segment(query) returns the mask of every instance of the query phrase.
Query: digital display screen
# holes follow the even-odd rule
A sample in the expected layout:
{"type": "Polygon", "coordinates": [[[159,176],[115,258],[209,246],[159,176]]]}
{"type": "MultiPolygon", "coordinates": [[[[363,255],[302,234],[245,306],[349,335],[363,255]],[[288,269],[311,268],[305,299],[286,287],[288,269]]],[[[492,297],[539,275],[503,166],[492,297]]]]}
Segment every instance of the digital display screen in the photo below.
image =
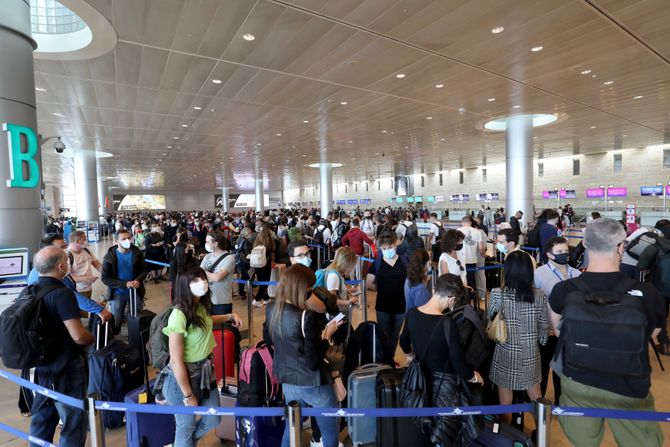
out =
{"type": "Polygon", "coordinates": [[[337,200],[336,204],[337,203],[339,205],[344,205],[346,204],[346,200],[337,200]]]}
{"type": "Polygon", "coordinates": [[[572,199],[576,198],[576,191],[574,190],[560,190],[560,197],[563,198],[572,199]]]}
{"type": "Polygon", "coordinates": [[[0,257],[0,277],[20,276],[26,273],[23,270],[23,256],[18,255],[16,256],[0,257]]]}
{"type": "Polygon", "coordinates": [[[613,188],[608,188],[608,197],[627,197],[627,188],[625,187],[611,187],[613,188]]]}
{"type": "Polygon", "coordinates": [[[415,202],[419,203],[423,202],[423,197],[421,196],[415,196],[415,202]]]}
{"type": "Polygon", "coordinates": [[[460,196],[460,200],[463,201],[469,201],[470,199],[469,194],[461,194],[460,196]]]}
{"type": "Polygon", "coordinates": [[[407,200],[408,203],[413,203],[414,201],[414,197],[408,197],[407,200]]]}
{"type": "Polygon", "coordinates": [[[641,187],[640,188],[640,195],[643,196],[659,196],[663,195],[663,186],[643,186],[641,187]]]}
{"type": "Polygon", "coordinates": [[[401,203],[403,202],[403,198],[401,197],[397,197],[396,200],[397,203],[401,203]]]}
{"type": "Polygon", "coordinates": [[[486,195],[489,200],[494,200],[498,201],[499,199],[499,193],[491,193],[486,195]]]}
{"type": "Polygon", "coordinates": [[[166,210],[166,202],[165,195],[126,195],[121,201],[118,207],[119,211],[156,210],[166,210]]]}
{"type": "MultiPolygon", "coordinates": [[[[256,208],[256,201],[255,194],[240,194],[233,206],[236,208],[256,208]]],[[[269,208],[270,202],[268,194],[264,194],[264,206],[269,208]]]]}
{"type": "Polygon", "coordinates": [[[351,200],[347,200],[347,204],[350,205],[356,205],[358,204],[358,200],[356,199],[349,199],[351,200]]]}
{"type": "Polygon", "coordinates": [[[586,197],[589,198],[599,198],[604,197],[605,192],[603,188],[588,188],[586,191],[586,197]]]}
{"type": "Polygon", "coordinates": [[[427,202],[430,203],[434,203],[435,201],[435,197],[433,196],[427,196],[427,202]]]}
{"type": "Polygon", "coordinates": [[[475,195],[476,202],[477,201],[481,201],[486,200],[486,194],[479,194],[479,193],[475,195]]]}

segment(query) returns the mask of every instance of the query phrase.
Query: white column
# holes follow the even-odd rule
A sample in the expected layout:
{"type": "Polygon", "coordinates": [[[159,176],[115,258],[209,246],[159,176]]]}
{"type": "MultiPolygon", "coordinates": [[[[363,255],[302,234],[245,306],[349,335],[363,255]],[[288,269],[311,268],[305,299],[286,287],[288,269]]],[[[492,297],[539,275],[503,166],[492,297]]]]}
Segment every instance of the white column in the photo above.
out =
{"type": "Polygon", "coordinates": [[[106,204],[106,199],[108,199],[111,206],[111,197],[109,197],[109,181],[104,179],[99,178],[97,184],[97,193],[99,208],[99,215],[106,215],[110,212],[110,208],[106,204]]]}
{"type": "Polygon", "coordinates": [[[325,218],[332,208],[332,191],[333,187],[332,176],[332,165],[328,163],[321,163],[320,168],[320,195],[321,217],[325,218]]]}
{"type": "Polygon", "coordinates": [[[98,202],[96,156],[94,150],[78,150],[75,154],[74,164],[77,211],[77,218],[81,220],[98,222],[99,219],[97,201],[98,202]]]}
{"type": "Polygon", "coordinates": [[[224,213],[228,213],[229,211],[229,199],[230,195],[229,194],[229,187],[224,186],[222,189],[222,209],[224,213]]]}
{"type": "Polygon", "coordinates": [[[259,178],[255,179],[255,188],[256,208],[256,212],[260,212],[264,211],[264,188],[262,174],[259,178]]]}
{"type": "Polygon", "coordinates": [[[507,186],[506,209],[507,216],[511,216],[519,210],[523,212],[523,220],[527,223],[534,219],[533,210],[533,127],[532,116],[528,115],[511,116],[507,120],[506,147],[506,182],[507,186]]]}
{"type": "Polygon", "coordinates": [[[53,199],[52,204],[52,214],[56,217],[61,215],[60,210],[63,206],[62,195],[62,189],[56,186],[52,186],[52,195],[53,199]]]}

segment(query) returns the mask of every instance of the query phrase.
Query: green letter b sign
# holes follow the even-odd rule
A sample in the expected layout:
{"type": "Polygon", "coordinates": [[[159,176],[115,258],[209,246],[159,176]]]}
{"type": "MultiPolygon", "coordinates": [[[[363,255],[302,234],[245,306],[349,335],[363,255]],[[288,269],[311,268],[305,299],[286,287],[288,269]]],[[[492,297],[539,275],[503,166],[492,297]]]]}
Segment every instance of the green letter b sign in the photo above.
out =
{"type": "Polygon", "coordinates": [[[8,123],[3,123],[3,131],[8,132],[8,142],[9,160],[10,178],[7,182],[7,186],[11,188],[35,188],[39,183],[40,176],[38,162],[34,159],[38,152],[38,139],[33,129],[26,127],[8,123]],[[24,178],[23,163],[25,162],[27,170],[27,178],[24,178]],[[25,141],[26,150],[22,152],[22,141],[25,141]]]}

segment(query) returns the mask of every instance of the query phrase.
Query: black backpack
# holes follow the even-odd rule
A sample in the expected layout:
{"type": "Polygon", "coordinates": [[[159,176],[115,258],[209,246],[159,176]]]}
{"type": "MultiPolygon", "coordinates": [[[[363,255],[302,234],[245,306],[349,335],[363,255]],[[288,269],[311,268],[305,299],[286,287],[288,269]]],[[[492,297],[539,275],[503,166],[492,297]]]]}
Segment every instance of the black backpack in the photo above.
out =
{"type": "Polygon", "coordinates": [[[0,315],[0,355],[5,366],[14,369],[27,369],[46,364],[50,362],[60,350],[59,344],[63,341],[54,338],[45,326],[45,315],[46,309],[42,298],[52,291],[65,286],[61,284],[43,287],[33,284],[23,289],[18,299],[0,315]]]}
{"type": "Polygon", "coordinates": [[[313,235],[312,242],[317,245],[324,246],[324,236],[325,226],[324,228],[320,230],[317,228],[313,235]]]}
{"type": "Polygon", "coordinates": [[[659,246],[657,250],[656,258],[650,272],[650,278],[652,283],[666,299],[670,296],[670,251],[665,251],[659,246]]]}
{"type": "Polygon", "coordinates": [[[532,247],[536,248],[540,248],[540,229],[544,222],[537,222],[535,226],[527,233],[526,245],[532,247]]]}
{"type": "Polygon", "coordinates": [[[585,372],[594,372],[604,375],[614,374],[632,379],[642,379],[649,376],[651,370],[648,355],[648,321],[641,300],[646,298],[627,294],[637,282],[630,278],[624,278],[609,291],[592,291],[586,281],[579,277],[571,281],[578,289],[567,295],[562,317],[561,331],[555,359],[562,353],[564,374],[569,377],[585,372]]]}
{"type": "Polygon", "coordinates": [[[653,232],[646,232],[641,234],[627,244],[626,253],[636,260],[639,260],[640,255],[644,252],[645,249],[652,245],[655,245],[659,236],[653,232]]]}

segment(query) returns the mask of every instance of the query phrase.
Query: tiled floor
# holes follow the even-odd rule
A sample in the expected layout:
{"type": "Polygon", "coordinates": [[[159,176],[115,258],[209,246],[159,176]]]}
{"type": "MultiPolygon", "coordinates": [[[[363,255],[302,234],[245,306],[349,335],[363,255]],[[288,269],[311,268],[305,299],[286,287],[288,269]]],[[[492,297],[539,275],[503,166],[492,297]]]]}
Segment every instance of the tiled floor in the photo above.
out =
{"type": "MultiPolygon", "coordinates": [[[[29,427],[30,419],[24,418],[19,414],[17,406],[18,388],[12,383],[0,379],[0,421],[16,428],[27,432],[29,427]]],[[[666,373],[660,372],[657,361],[652,357],[652,365],[654,369],[652,383],[652,390],[655,397],[657,410],[662,411],[670,411],[670,397],[666,394],[670,384],[670,371],[666,373]]],[[[166,282],[156,284],[150,281],[147,285],[147,307],[155,312],[159,312],[166,307],[169,301],[166,282]]],[[[550,438],[552,447],[566,447],[570,445],[561,430],[557,420],[553,420],[551,427],[551,433],[550,438]]],[[[265,308],[253,308],[253,335],[257,341],[262,335],[262,324],[264,320],[265,308]]],[[[108,446],[125,446],[125,429],[121,429],[106,432],[106,442],[108,446]]],[[[26,442],[0,430],[0,447],[6,447],[25,446],[26,442]]],[[[234,309],[242,318],[247,329],[247,301],[234,297],[234,309]]],[[[199,446],[218,446],[222,444],[212,431],[201,441],[199,446]]],[[[103,242],[92,246],[95,253],[101,259],[109,243],[103,242]]],[[[374,293],[368,293],[368,318],[374,319],[374,293]]],[[[612,446],[616,445],[609,430],[607,430],[602,446],[612,446]]],[[[662,428],[666,437],[666,445],[670,445],[670,424],[663,424],[662,428]]],[[[100,296],[104,290],[104,286],[99,281],[95,283],[94,296],[100,296]]],[[[355,326],[362,320],[362,310],[355,310],[353,318],[355,326]]],[[[527,432],[533,429],[533,418],[526,416],[527,432]]],[[[400,362],[404,361],[404,356],[399,349],[395,358],[400,362]]],[[[668,367],[670,368],[670,358],[665,358],[668,367]]],[[[248,340],[242,340],[242,346],[248,344],[248,340]]],[[[310,443],[305,439],[304,446],[310,443]]],[[[223,445],[234,445],[232,442],[223,445]]],[[[552,394],[551,387],[548,395],[552,394]]],[[[636,446],[622,446],[626,447],[638,447],[636,446]]]]}

